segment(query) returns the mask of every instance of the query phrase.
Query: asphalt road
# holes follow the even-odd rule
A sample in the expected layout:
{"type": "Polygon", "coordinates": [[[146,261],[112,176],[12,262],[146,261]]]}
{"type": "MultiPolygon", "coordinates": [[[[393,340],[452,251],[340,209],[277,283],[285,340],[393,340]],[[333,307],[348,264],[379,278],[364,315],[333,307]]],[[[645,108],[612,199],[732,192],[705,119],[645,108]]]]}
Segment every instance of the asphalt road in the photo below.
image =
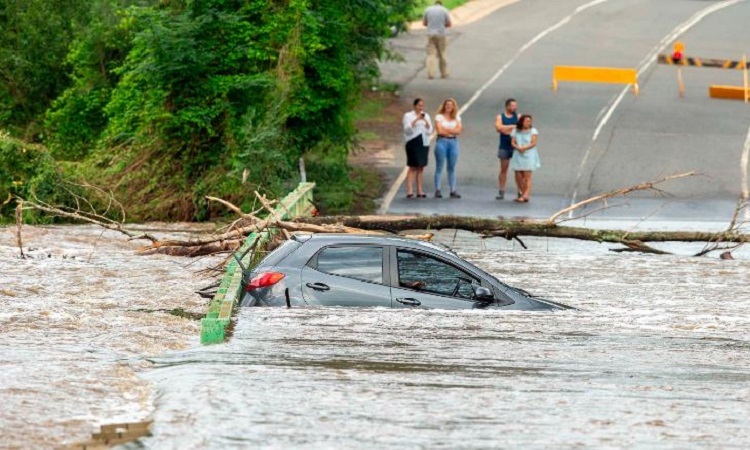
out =
{"type": "MultiPolygon", "coordinates": [[[[686,56],[740,59],[743,52],[750,53],[750,1],[668,0],[520,0],[472,24],[454,29],[448,50],[451,70],[450,79],[427,80],[420,51],[405,52],[407,63],[386,69],[386,75],[406,83],[401,94],[405,101],[417,96],[425,98],[429,111],[434,111],[444,98],[455,97],[464,108],[458,176],[462,199],[405,199],[404,185],[383,206],[388,213],[448,214],[517,217],[546,217],[571,203],[610,190],[680,172],[699,171],[702,176],[671,182],[663,187],[673,196],[665,198],[649,193],[636,193],[616,207],[591,215],[608,219],[729,220],[744,184],[743,153],[750,150],[750,106],[738,101],[709,99],[709,84],[742,85],[742,72],[707,68],[685,68],[686,98],[678,98],[675,68],[654,63],[658,51],[670,52],[675,39],[686,43],[686,56]],[[520,111],[534,115],[543,167],[534,174],[535,188],[529,205],[495,200],[498,163],[496,156],[497,140],[493,122],[505,99],[511,96],[518,99],[520,111]],[[639,69],[640,95],[636,97],[625,87],[617,85],[561,83],[557,92],[552,92],[551,79],[553,65],[628,67],[639,69]]],[[[425,36],[415,33],[400,38],[403,48],[421,49],[425,36]]],[[[391,170],[394,177],[406,165],[404,152],[397,152],[391,170]]],[[[431,153],[424,188],[432,194],[434,158],[431,153]]],[[[510,176],[508,192],[515,193],[510,176]]]]}

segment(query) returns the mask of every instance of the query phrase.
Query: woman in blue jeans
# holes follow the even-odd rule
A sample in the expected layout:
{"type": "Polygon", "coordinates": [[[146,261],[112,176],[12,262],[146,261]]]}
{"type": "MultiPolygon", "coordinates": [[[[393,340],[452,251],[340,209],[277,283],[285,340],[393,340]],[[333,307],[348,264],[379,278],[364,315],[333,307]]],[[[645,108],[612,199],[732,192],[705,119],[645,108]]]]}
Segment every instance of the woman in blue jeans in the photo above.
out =
{"type": "Polygon", "coordinates": [[[436,160],[435,179],[435,198],[442,198],[441,188],[443,167],[447,161],[448,180],[451,198],[461,198],[457,191],[456,168],[459,153],[459,149],[457,137],[461,134],[462,130],[461,116],[458,113],[458,107],[455,100],[449,98],[444,101],[438,111],[435,121],[435,126],[437,134],[437,139],[434,151],[436,160]]]}

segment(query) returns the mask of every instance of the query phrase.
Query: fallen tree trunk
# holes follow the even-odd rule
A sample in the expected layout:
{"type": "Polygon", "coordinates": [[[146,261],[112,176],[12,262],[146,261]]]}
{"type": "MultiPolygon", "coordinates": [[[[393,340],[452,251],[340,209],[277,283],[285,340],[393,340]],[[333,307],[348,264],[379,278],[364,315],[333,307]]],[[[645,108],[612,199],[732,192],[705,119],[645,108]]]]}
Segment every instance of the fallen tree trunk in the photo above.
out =
{"type": "Polygon", "coordinates": [[[492,237],[502,237],[508,239],[525,236],[540,237],[565,238],[599,242],[627,244],[635,242],[710,242],[717,241],[739,243],[750,242],[750,235],[732,231],[714,232],[666,231],[638,231],[602,230],[555,225],[545,221],[491,219],[444,215],[442,216],[331,216],[299,219],[298,222],[315,225],[330,225],[334,224],[366,230],[377,230],[395,232],[410,230],[460,229],[492,237]]]}
{"type": "MultiPolygon", "coordinates": [[[[247,235],[275,229],[288,239],[291,232],[323,233],[397,233],[409,230],[457,229],[474,232],[487,237],[501,237],[519,242],[526,249],[521,237],[547,237],[619,244],[625,247],[613,251],[631,251],[658,254],[668,254],[645,244],[652,242],[701,242],[707,245],[697,256],[702,256],[713,251],[733,249],[750,241],[750,235],[741,231],[745,222],[738,222],[739,213],[747,207],[746,198],[740,197],[729,227],[723,232],[657,231],[639,231],[605,230],[565,226],[561,222],[587,216],[572,217],[561,221],[560,217],[590,204],[644,190],[665,194],[657,185],[668,181],[697,175],[691,172],[669,176],[605,193],[577,203],[556,213],[546,220],[526,220],[492,219],[457,216],[337,216],[284,220],[272,206],[276,201],[270,200],[256,191],[255,195],[263,207],[248,214],[228,201],[213,197],[205,197],[210,201],[219,202],[240,216],[221,233],[184,240],[158,239],[150,235],[129,230],[124,227],[125,213],[120,203],[109,196],[110,204],[117,204],[122,218],[118,221],[105,217],[110,207],[103,213],[96,212],[87,200],[74,194],[76,207],[58,207],[46,204],[38,200],[31,202],[19,198],[18,215],[22,209],[33,208],[61,217],[88,222],[125,234],[132,240],[141,239],[151,240],[151,244],[138,250],[143,254],[165,254],[177,256],[200,256],[208,254],[237,251],[247,235]],[[256,215],[264,210],[269,214],[262,219],[256,215]]],[[[412,238],[428,240],[433,236],[429,233],[412,238]]],[[[18,232],[18,244],[22,248],[19,225],[18,232]]]]}
{"type": "MultiPolygon", "coordinates": [[[[274,228],[291,232],[324,233],[350,233],[375,232],[367,230],[359,230],[349,227],[333,224],[318,225],[301,222],[292,222],[267,219],[252,225],[235,229],[227,233],[190,240],[159,240],[138,250],[144,254],[162,253],[177,256],[200,256],[211,252],[196,249],[207,248],[218,243],[224,243],[229,246],[241,241],[244,237],[252,233],[265,231],[270,228],[274,228]],[[184,254],[180,254],[171,250],[177,248],[184,248],[184,254]]],[[[224,251],[224,249],[218,249],[217,251],[224,251]]]]}
{"type": "Polygon", "coordinates": [[[146,247],[139,249],[138,254],[145,255],[162,254],[172,256],[178,256],[195,257],[208,255],[212,254],[237,251],[241,246],[244,240],[239,239],[235,240],[227,240],[214,242],[191,246],[162,246],[146,247]]]}

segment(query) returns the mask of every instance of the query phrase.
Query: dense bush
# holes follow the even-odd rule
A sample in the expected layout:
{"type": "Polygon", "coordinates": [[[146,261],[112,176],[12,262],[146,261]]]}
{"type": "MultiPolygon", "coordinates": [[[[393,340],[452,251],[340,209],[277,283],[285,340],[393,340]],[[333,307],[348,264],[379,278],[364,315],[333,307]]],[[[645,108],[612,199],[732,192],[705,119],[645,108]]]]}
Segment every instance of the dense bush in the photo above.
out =
{"type": "Polygon", "coordinates": [[[73,30],[78,22],[88,20],[88,0],[2,0],[0,4],[0,125],[13,131],[28,140],[39,139],[43,114],[53,101],[69,83],[65,62],[73,36],[73,30]]]}
{"type": "Polygon", "coordinates": [[[38,196],[44,198],[54,198],[58,177],[54,160],[46,149],[38,145],[28,144],[12,138],[0,130],[0,222],[13,221],[15,204],[12,197],[31,198],[38,196]]]}
{"type": "MultiPolygon", "coordinates": [[[[205,0],[139,1],[119,0],[67,1],[69,9],[58,13],[52,0],[24,0],[24,8],[0,9],[0,26],[22,20],[33,25],[38,40],[24,49],[28,67],[17,76],[28,76],[29,87],[47,75],[51,81],[41,93],[30,89],[24,97],[13,96],[13,85],[0,77],[0,125],[13,131],[43,128],[38,134],[57,160],[76,161],[74,176],[112,188],[131,211],[131,217],[142,219],[205,219],[213,214],[202,199],[207,194],[228,197],[240,204],[251,201],[253,190],[260,189],[279,196],[297,183],[297,160],[304,154],[311,158],[310,178],[323,184],[320,191],[334,196],[329,203],[341,209],[354,198],[348,193],[338,193],[338,186],[347,186],[346,156],[354,133],[352,112],[363,82],[377,75],[376,63],[391,24],[403,19],[413,7],[413,0],[205,0]],[[42,50],[43,34],[37,19],[46,13],[55,19],[50,36],[56,40],[39,65],[29,56],[42,50]]],[[[7,38],[0,42],[0,63],[16,50],[7,38]]]]}

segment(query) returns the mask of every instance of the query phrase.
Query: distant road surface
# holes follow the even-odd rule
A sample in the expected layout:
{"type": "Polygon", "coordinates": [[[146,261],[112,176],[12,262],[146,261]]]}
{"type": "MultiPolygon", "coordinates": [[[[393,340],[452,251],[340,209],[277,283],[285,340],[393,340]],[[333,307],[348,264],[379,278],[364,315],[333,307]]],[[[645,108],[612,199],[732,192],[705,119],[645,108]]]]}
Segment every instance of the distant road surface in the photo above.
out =
{"type": "MultiPolygon", "coordinates": [[[[430,153],[430,164],[425,173],[425,188],[429,199],[406,199],[403,184],[395,183],[383,206],[383,212],[543,218],[575,202],[603,192],[679,172],[697,171],[703,174],[663,186],[673,197],[658,197],[643,192],[609,204],[621,204],[591,216],[609,219],[723,221],[730,219],[740,193],[747,188],[748,154],[750,150],[750,106],[738,101],[708,99],[709,84],[742,85],[742,74],[738,71],[690,67],[683,70],[687,91],[686,99],[678,98],[675,68],[654,63],[658,52],[669,52],[676,39],[685,42],[687,56],[740,59],[744,52],[750,54],[750,1],[660,0],[523,0],[498,10],[478,22],[454,29],[448,52],[452,77],[429,81],[423,68],[401,90],[405,103],[417,96],[424,98],[431,113],[445,97],[454,97],[464,109],[458,172],[460,199],[433,199],[434,156],[430,153]],[[534,176],[535,187],[530,204],[515,204],[511,200],[515,194],[511,173],[505,201],[495,200],[498,166],[494,119],[508,96],[518,99],[520,112],[532,114],[540,134],[538,146],[543,166],[534,176]],[[639,69],[640,95],[636,98],[627,87],[617,85],[562,83],[556,93],[551,88],[552,67],[556,65],[627,67],[639,69]]],[[[398,151],[390,171],[394,179],[403,170],[406,156],[398,151]]],[[[423,58],[418,52],[410,57],[423,58]]]]}

